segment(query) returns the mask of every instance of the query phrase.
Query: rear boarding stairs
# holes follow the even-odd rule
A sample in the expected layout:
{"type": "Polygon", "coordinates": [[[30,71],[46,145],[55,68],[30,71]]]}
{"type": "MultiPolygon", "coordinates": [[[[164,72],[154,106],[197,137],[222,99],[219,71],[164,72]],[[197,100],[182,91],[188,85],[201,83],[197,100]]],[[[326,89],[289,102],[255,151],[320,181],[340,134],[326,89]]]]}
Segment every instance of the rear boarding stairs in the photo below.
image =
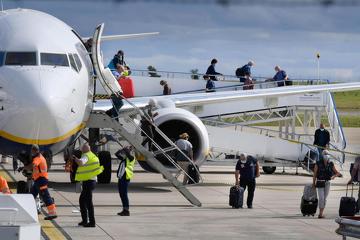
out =
{"type": "MultiPolygon", "coordinates": [[[[306,170],[311,172],[314,163],[318,158],[317,147],[313,145],[314,133],[319,126],[321,122],[325,123],[327,130],[329,130],[331,136],[330,147],[330,153],[332,160],[341,165],[344,163],[345,159],[344,149],[346,148],[346,141],[333,97],[332,93],[328,92],[319,93],[285,96],[272,98],[254,99],[250,99],[239,101],[234,109],[235,114],[216,115],[202,119],[206,125],[211,139],[211,155],[210,160],[212,164],[221,163],[226,163],[233,164],[236,159],[239,152],[244,152],[256,156],[262,166],[265,173],[271,173],[275,171],[276,167],[301,167],[306,170]],[[221,139],[228,139],[225,144],[221,139]]],[[[255,84],[255,88],[263,88],[266,82],[255,84]]],[[[308,83],[305,81],[297,81],[302,85],[308,83]]],[[[319,80],[318,84],[327,84],[329,81],[321,82],[319,80]]],[[[314,84],[314,82],[310,82],[307,84],[314,84]]]]}

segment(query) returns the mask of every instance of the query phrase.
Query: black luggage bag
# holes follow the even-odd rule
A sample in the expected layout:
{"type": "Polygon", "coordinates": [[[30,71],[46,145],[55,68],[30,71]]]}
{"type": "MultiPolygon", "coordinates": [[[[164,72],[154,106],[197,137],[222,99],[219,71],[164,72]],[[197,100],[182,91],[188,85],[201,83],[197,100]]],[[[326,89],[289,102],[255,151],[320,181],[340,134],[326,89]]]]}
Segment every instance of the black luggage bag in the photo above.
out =
{"type": "Polygon", "coordinates": [[[314,198],[316,199],[307,200],[302,197],[301,202],[301,212],[303,215],[304,216],[314,216],[317,210],[318,204],[318,199],[314,198]]]}
{"type": "Polygon", "coordinates": [[[199,183],[199,179],[200,180],[198,172],[199,170],[198,166],[196,165],[190,164],[192,165],[189,165],[188,169],[188,173],[190,177],[188,181],[188,185],[189,184],[199,183]]]}
{"type": "Polygon", "coordinates": [[[17,194],[26,194],[30,192],[29,189],[27,182],[23,181],[18,181],[17,184],[17,194]]]}
{"type": "Polygon", "coordinates": [[[232,186],[230,189],[229,200],[229,205],[233,207],[231,208],[239,208],[243,206],[243,199],[244,189],[241,187],[237,188],[236,186],[232,186]]]}
{"type": "Polygon", "coordinates": [[[353,196],[353,184],[351,184],[352,186],[351,197],[348,197],[348,184],[346,190],[346,195],[345,197],[341,197],[339,211],[339,216],[354,216],[356,212],[357,204],[355,199],[353,196]]]}

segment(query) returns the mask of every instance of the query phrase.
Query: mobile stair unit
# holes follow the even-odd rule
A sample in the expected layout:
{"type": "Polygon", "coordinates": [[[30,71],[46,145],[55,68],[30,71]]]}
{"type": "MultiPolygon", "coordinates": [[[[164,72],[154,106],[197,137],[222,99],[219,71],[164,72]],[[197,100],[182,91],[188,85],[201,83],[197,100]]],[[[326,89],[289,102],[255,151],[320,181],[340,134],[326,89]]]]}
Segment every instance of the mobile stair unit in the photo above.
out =
{"type": "Polygon", "coordinates": [[[314,130],[318,128],[321,122],[325,123],[327,129],[331,136],[330,149],[335,150],[330,152],[332,159],[341,165],[345,160],[345,156],[343,152],[346,146],[346,141],[333,98],[332,93],[328,92],[323,93],[304,94],[274,97],[266,97],[254,99],[248,99],[231,103],[222,103],[218,106],[215,104],[191,110],[196,111],[206,125],[210,136],[211,152],[210,160],[223,163],[227,161],[233,164],[237,154],[243,152],[253,155],[257,157],[266,173],[271,173],[275,171],[276,167],[303,167],[304,169],[311,170],[311,164],[318,158],[316,146],[313,145],[314,130]],[[223,109],[227,109],[228,113],[216,115],[216,110],[221,107],[223,109]],[[225,142],[221,140],[229,139],[225,142]]]}

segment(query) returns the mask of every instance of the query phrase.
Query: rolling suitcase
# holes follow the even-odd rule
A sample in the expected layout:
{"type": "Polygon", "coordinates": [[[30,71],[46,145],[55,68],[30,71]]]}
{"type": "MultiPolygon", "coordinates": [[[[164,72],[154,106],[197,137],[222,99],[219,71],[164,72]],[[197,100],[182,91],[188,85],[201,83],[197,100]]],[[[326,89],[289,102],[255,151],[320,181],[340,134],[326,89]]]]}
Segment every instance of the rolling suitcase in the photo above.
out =
{"type": "Polygon", "coordinates": [[[23,181],[18,181],[17,184],[17,194],[26,194],[30,192],[29,189],[27,182],[23,181]]]}
{"type": "Polygon", "coordinates": [[[233,207],[231,208],[239,208],[243,206],[243,202],[244,188],[240,187],[240,188],[235,187],[237,186],[233,186],[230,188],[229,201],[229,205],[233,207]]]}
{"type": "Polygon", "coordinates": [[[304,216],[314,216],[317,210],[318,202],[316,191],[317,190],[312,187],[312,184],[306,184],[304,188],[303,196],[302,196],[300,208],[303,215],[304,216]]]}
{"type": "Polygon", "coordinates": [[[341,197],[339,211],[339,216],[354,216],[356,212],[356,206],[357,204],[355,199],[353,196],[353,183],[352,186],[351,197],[348,197],[348,184],[346,190],[346,195],[345,197],[341,197]]]}
{"type": "Polygon", "coordinates": [[[301,212],[303,215],[304,216],[314,216],[316,213],[318,205],[318,199],[307,200],[302,197],[301,202],[301,212]]]}
{"type": "Polygon", "coordinates": [[[199,170],[197,166],[192,164],[188,166],[188,173],[191,178],[189,178],[188,183],[189,184],[199,183],[199,176],[198,172],[199,170]]]}

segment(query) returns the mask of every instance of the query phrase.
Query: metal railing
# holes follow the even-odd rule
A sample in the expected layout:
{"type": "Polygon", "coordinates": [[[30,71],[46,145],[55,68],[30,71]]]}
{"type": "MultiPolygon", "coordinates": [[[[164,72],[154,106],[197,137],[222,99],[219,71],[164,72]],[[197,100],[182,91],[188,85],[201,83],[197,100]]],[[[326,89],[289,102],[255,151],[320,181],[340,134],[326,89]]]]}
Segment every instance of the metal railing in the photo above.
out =
{"type": "MultiPolygon", "coordinates": [[[[203,77],[205,75],[215,77],[219,81],[239,82],[239,77],[232,75],[222,74],[224,75],[211,75],[203,73],[190,73],[186,72],[164,71],[152,71],[140,69],[131,69],[131,76],[135,76],[150,77],[158,78],[175,79],[173,78],[188,79],[206,81],[203,77]]],[[[310,85],[327,84],[330,82],[326,79],[322,79],[302,78],[295,78],[289,79],[293,84],[298,85],[310,85]]],[[[259,76],[254,76],[253,79],[256,82],[269,84],[274,83],[285,83],[286,80],[276,81],[269,81],[273,77],[259,76]]],[[[115,71],[115,68],[110,70],[115,71]]]]}
{"type": "MultiPolygon", "coordinates": [[[[255,130],[258,134],[272,137],[271,133],[278,136],[282,133],[283,134],[284,132],[277,130],[269,129],[256,126],[254,126],[244,125],[240,123],[230,123],[219,121],[207,119],[206,120],[202,120],[207,124],[209,123],[213,126],[218,127],[234,127],[235,132],[236,131],[243,131],[247,129],[251,130],[255,130]]],[[[313,134],[311,134],[289,133],[293,140],[301,141],[306,140],[310,137],[313,137],[313,134]]]]}

